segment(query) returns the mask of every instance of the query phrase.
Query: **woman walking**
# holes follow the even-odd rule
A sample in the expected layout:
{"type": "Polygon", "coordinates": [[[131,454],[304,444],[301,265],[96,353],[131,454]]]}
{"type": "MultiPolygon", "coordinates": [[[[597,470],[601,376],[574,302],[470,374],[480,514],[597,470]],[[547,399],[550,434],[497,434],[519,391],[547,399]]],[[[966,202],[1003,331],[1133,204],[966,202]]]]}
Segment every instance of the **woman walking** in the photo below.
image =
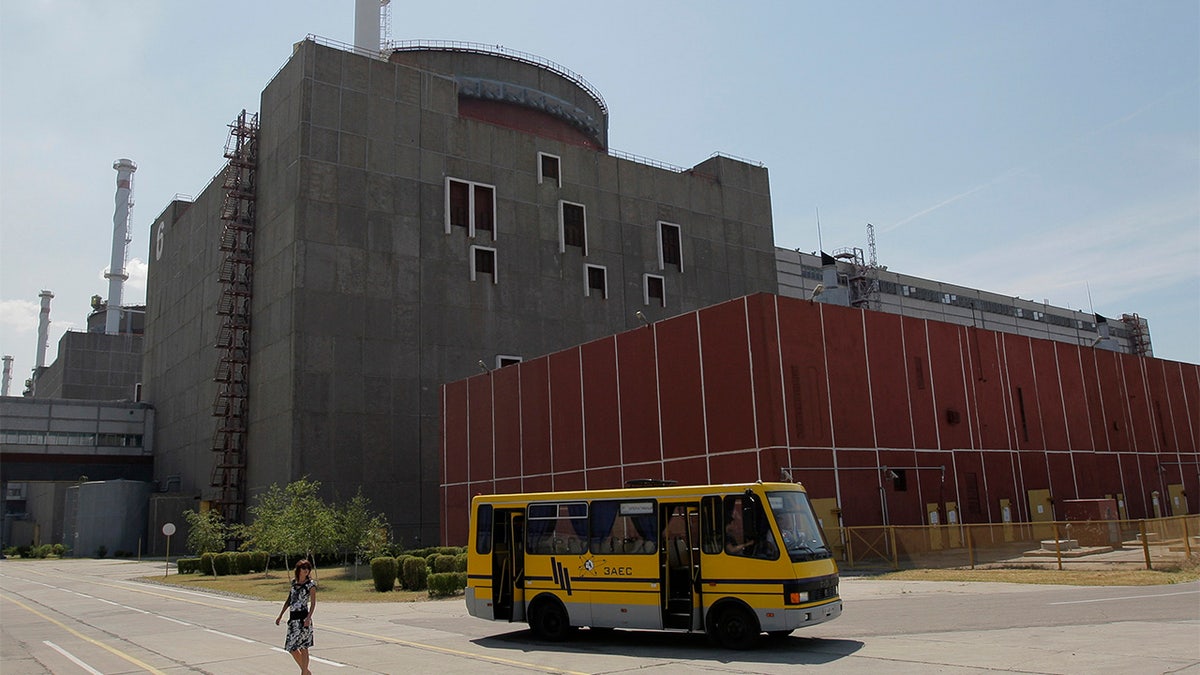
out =
{"type": "Polygon", "coordinates": [[[313,644],[312,616],[316,603],[316,584],[311,578],[311,563],[306,560],[299,560],[295,565],[294,576],[288,598],[285,602],[275,623],[279,625],[285,612],[289,612],[288,629],[284,649],[292,655],[301,670],[301,675],[311,675],[309,668],[309,649],[313,644]]]}

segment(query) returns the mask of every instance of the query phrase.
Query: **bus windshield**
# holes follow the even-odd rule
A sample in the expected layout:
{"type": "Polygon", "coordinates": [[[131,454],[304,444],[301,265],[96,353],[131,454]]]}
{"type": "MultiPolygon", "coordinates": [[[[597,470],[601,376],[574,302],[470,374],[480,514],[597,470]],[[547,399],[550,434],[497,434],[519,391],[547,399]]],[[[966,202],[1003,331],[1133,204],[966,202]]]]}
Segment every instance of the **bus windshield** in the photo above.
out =
{"type": "Polygon", "coordinates": [[[768,491],[767,501],[778,525],[786,551],[793,562],[830,558],[832,554],[825,544],[822,532],[805,494],[798,491],[768,491]]]}

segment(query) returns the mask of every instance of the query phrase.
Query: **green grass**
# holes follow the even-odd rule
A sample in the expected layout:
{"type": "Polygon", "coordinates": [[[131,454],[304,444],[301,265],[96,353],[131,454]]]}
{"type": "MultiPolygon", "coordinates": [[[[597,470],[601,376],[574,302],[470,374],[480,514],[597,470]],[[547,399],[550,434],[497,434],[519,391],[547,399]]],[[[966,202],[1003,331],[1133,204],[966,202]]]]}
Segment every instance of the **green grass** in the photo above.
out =
{"type": "MultiPolygon", "coordinates": [[[[228,593],[256,599],[282,602],[287,596],[292,573],[281,570],[272,570],[265,575],[261,573],[215,577],[207,575],[193,574],[143,577],[144,581],[173,585],[182,588],[228,593]]],[[[360,565],[358,569],[359,579],[354,579],[354,567],[328,567],[315,570],[314,579],[318,584],[318,602],[408,602],[429,600],[427,591],[404,591],[397,586],[392,592],[381,593],[375,590],[368,565],[360,565]]]]}

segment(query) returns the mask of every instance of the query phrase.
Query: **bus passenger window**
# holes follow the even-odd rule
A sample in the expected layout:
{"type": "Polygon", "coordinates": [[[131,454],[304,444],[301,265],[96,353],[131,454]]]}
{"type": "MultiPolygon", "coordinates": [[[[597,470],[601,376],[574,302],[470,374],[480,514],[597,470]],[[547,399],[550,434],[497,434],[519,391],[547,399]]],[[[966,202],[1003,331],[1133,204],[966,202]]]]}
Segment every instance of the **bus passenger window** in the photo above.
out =
{"type": "Polygon", "coordinates": [[[476,552],[480,554],[490,554],[492,546],[492,526],[493,506],[490,504],[480,504],[477,511],[476,520],[476,552]]]}

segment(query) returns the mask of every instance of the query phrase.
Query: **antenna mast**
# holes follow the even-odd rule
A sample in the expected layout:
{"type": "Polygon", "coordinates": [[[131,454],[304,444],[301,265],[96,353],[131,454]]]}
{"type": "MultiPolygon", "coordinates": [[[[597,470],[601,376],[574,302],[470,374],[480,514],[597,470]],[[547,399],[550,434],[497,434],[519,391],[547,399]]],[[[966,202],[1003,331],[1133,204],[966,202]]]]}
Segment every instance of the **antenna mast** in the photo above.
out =
{"type": "Polygon", "coordinates": [[[876,249],[876,242],[873,224],[867,223],[868,250],[868,272],[870,280],[868,292],[871,307],[876,310],[881,310],[881,303],[879,289],[879,268],[876,249]]]}

